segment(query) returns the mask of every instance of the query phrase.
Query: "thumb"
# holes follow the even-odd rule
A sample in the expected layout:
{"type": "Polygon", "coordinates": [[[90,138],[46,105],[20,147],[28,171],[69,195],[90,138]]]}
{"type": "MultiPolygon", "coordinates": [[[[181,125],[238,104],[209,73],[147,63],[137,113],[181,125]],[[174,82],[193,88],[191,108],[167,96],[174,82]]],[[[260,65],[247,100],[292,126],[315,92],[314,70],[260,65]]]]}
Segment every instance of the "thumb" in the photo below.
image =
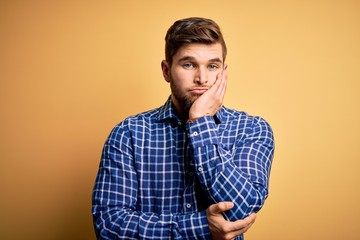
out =
{"type": "Polygon", "coordinates": [[[213,205],[209,206],[208,211],[210,214],[218,214],[225,211],[229,210],[234,207],[234,204],[231,202],[218,202],[220,203],[212,204],[213,205]]]}

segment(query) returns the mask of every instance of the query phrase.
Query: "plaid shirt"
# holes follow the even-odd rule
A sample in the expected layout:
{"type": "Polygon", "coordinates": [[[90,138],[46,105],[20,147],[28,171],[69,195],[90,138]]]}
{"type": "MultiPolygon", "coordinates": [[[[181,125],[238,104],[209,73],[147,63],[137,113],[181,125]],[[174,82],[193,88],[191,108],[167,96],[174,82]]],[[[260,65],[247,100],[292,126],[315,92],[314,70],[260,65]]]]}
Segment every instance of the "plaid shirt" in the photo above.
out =
{"type": "MultiPolygon", "coordinates": [[[[245,113],[223,107],[213,116],[205,116],[193,122],[182,122],[177,116],[170,99],[160,108],[129,117],[114,128],[105,144],[93,193],[93,213],[95,230],[99,239],[211,239],[205,210],[212,204],[222,201],[233,201],[234,208],[224,213],[224,217],[230,221],[242,219],[253,212],[259,211],[268,195],[268,183],[274,148],[274,142],[271,128],[262,118],[249,116],[245,113]]],[[[243,239],[242,235],[236,239],[243,239]]]]}

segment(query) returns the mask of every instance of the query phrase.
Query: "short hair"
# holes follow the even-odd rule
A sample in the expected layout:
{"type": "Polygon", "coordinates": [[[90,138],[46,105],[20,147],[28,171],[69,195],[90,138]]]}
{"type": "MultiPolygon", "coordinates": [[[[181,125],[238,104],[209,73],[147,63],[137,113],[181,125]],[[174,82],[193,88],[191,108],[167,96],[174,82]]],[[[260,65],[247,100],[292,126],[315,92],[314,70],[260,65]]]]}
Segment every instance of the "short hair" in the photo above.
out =
{"type": "Polygon", "coordinates": [[[225,42],[222,34],[220,28],[217,23],[210,19],[197,17],[190,17],[192,18],[187,18],[176,21],[168,30],[165,37],[165,54],[166,60],[171,67],[172,63],[173,57],[182,46],[193,43],[212,44],[216,43],[220,43],[222,47],[223,57],[223,61],[225,61],[227,50],[225,42]]]}

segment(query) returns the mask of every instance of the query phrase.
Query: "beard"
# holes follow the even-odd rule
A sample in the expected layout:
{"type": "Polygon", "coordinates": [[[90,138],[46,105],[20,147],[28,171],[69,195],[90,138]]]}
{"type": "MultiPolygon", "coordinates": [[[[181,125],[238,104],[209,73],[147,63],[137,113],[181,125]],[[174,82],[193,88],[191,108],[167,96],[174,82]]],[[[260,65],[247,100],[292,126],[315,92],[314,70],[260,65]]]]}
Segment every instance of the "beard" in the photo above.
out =
{"type": "Polygon", "coordinates": [[[174,97],[184,113],[188,113],[191,107],[194,102],[199,96],[196,96],[188,94],[188,95],[183,91],[175,84],[171,80],[170,85],[170,86],[173,98],[174,97]]]}
{"type": "MultiPolygon", "coordinates": [[[[195,94],[190,91],[190,89],[184,88],[180,86],[173,79],[171,75],[170,74],[169,79],[172,96],[173,103],[177,109],[178,113],[184,117],[188,117],[188,114],[190,109],[192,105],[202,94],[195,94]]],[[[209,88],[212,86],[206,85],[202,85],[194,84],[193,88],[194,87],[202,87],[209,88]]]]}
{"type": "Polygon", "coordinates": [[[178,107],[181,109],[177,109],[182,115],[187,116],[192,105],[201,95],[195,95],[191,93],[188,90],[181,87],[175,82],[170,74],[170,85],[173,101],[177,101],[176,102],[172,102],[178,107]]]}

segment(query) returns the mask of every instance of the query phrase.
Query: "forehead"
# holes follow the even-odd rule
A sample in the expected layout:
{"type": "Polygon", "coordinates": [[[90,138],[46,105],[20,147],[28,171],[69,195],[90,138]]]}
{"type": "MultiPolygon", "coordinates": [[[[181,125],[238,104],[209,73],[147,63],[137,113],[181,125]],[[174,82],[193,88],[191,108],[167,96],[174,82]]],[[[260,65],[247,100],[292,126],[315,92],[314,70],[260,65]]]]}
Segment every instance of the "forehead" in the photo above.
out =
{"type": "Polygon", "coordinates": [[[222,47],[220,43],[209,44],[191,43],[193,44],[188,44],[181,47],[173,57],[173,61],[179,61],[183,59],[188,59],[190,58],[197,61],[207,61],[215,59],[219,59],[223,62],[223,51],[222,47]]]}

